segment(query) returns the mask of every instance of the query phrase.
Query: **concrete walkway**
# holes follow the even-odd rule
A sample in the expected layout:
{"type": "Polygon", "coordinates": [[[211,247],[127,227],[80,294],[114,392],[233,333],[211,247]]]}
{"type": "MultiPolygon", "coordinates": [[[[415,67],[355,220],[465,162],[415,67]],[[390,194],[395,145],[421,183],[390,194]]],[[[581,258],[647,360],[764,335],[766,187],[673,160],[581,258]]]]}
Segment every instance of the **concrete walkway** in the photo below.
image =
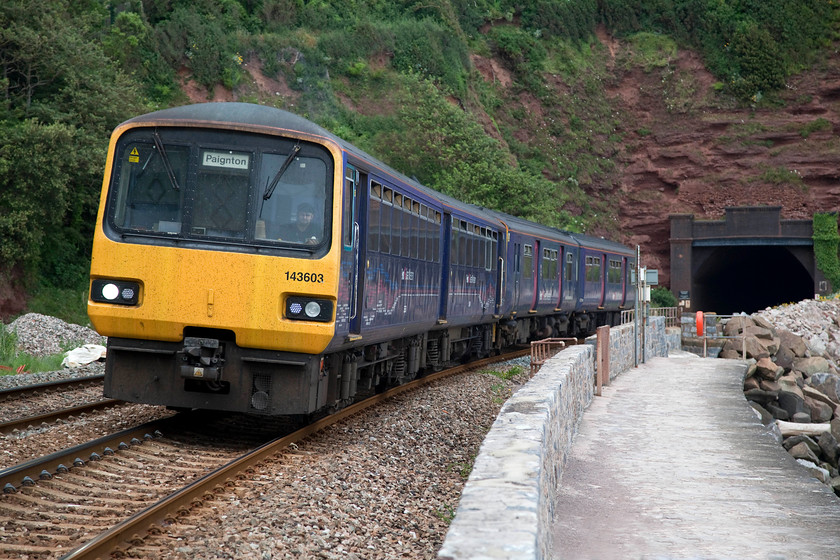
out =
{"type": "Polygon", "coordinates": [[[782,448],[758,419],[742,395],[744,362],[703,358],[682,353],[666,358],[655,358],[619,376],[585,412],[568,459],[555,502],[552,558],[597,560],[748,559],[775,560],[811,559],[840,560],[840,499],[814,479],[782,448]]]}

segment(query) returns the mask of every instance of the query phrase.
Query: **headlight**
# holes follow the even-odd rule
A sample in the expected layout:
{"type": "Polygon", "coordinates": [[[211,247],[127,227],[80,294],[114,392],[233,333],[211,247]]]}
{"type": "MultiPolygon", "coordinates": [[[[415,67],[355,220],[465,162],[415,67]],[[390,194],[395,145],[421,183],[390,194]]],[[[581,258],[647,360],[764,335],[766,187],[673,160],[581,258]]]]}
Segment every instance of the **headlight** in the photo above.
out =
{"type": "Polygon", "coordinates": [[[328,322],[332,320],[333,305],[331,301],[322,299],[297,296],[291,296],[287,298],[285,307],[286,311],[286,317],[290,319],[308,320],[313,321],[328,322]]]}
{"type": "Polygon", "coordinates": [[[136,282],[119,280],[102,279],[98,279],[91,282],[90,299],[96,302],[103,303],[109,303],[121,305],[137,305],[139,300],[140,285],[136,282]]]}

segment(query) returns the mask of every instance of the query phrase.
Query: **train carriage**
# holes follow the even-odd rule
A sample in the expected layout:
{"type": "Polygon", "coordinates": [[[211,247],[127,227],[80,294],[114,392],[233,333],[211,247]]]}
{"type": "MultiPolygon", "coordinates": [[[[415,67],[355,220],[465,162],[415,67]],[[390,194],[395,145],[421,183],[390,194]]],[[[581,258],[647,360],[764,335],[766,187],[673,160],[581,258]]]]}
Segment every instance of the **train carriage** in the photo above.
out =
{"type": "Polygon", "coordinates": [[[460,202],[422,186],[305,119],[277,109],[242,103],[208,103],[164,110],[134,118],[116,128],[110,142],[94,241],[88,311],[94,327],[108,338],[105,393],[113,398],[180,408],[203,408],[275,415],[308,414],[341,408],[361,395],[388,387],[444,365],[537,337],[583,334],[593,325],[613,320],[609,313],[625,304],[632,253],[619,245],[581,237],[460,202]],[[584,258],[602,259],[597,273],[584,265],[584,258]]]}

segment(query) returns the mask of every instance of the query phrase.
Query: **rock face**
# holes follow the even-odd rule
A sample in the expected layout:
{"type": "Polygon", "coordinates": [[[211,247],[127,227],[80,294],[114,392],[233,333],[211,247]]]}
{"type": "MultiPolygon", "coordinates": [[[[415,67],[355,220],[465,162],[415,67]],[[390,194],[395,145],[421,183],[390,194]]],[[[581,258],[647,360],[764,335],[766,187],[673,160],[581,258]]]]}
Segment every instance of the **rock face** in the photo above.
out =
{"type": "Polygon", "coordinates": [[[808,300],[792,305],[769,308],[750,317],[740,316],[728,319],[723,329],[724,335],[744,338],[728,340],[720,354],[722,358],[748,359],[752,362],[744,383],[744,394],[765,424],[775,422],[779,425],[784,447],[817,478],[831,487],[840,496],[840,443],[840,373],[837,366],[840,346],[840,300],[819,301],[808,300]]]}
{"type": "MultiPolygon", "coordinates": [[[[626,244],[642,246],[642,265],[659,269],[660,284],[670,286],[670,227],[668,214],[689,213],[700,219],[721,219],[727,206],[782,206],[782,219],[810,219],[814,213],[834,210],[840,206],[840,184],[837,179],[840,162],[836,134],[840,116],[840,57],[826,57],[822,65],[790,79],[779,96],[781,103],[770,106],[736,107],[715,93],[716,78],[708,72],[697,54],[684,50],[662,67],[647,69],[623,65],[632,48],[602,31],[597,35],[612,58],[614,80],[605,84],[616,109],[624,115],[623,146],[616,156],[619,172],[616,195],[620,201],[619,224],[626,244]]],[[[597,197],[602,186],[593,186],[591,194],[597,197]]]]}

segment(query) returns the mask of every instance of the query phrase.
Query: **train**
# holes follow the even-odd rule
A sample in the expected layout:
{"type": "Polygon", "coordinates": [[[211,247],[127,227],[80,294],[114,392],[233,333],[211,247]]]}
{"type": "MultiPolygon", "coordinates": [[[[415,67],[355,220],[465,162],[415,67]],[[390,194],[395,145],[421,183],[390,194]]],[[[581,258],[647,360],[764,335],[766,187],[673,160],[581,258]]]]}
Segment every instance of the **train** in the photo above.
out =
{"type": "Polygon", "coordinates": [[[130,119],[115,128],[109,143],[93,243],[87,311],[94,328],[108,339],[104,389],[106,397],[179,409],[203,409],[275,416],[310,416],[333,412],[363,397],[470,358],[489,356],[511,346],[537,339],[586,335],[602,324],[617,324],[621,311],[635,304],[631,273],[636,264],[635,252],[619,243],[557,229],[463,202],[426,187],[299,115],[255,103],[207,103],[165,109],[130,119]]]}

